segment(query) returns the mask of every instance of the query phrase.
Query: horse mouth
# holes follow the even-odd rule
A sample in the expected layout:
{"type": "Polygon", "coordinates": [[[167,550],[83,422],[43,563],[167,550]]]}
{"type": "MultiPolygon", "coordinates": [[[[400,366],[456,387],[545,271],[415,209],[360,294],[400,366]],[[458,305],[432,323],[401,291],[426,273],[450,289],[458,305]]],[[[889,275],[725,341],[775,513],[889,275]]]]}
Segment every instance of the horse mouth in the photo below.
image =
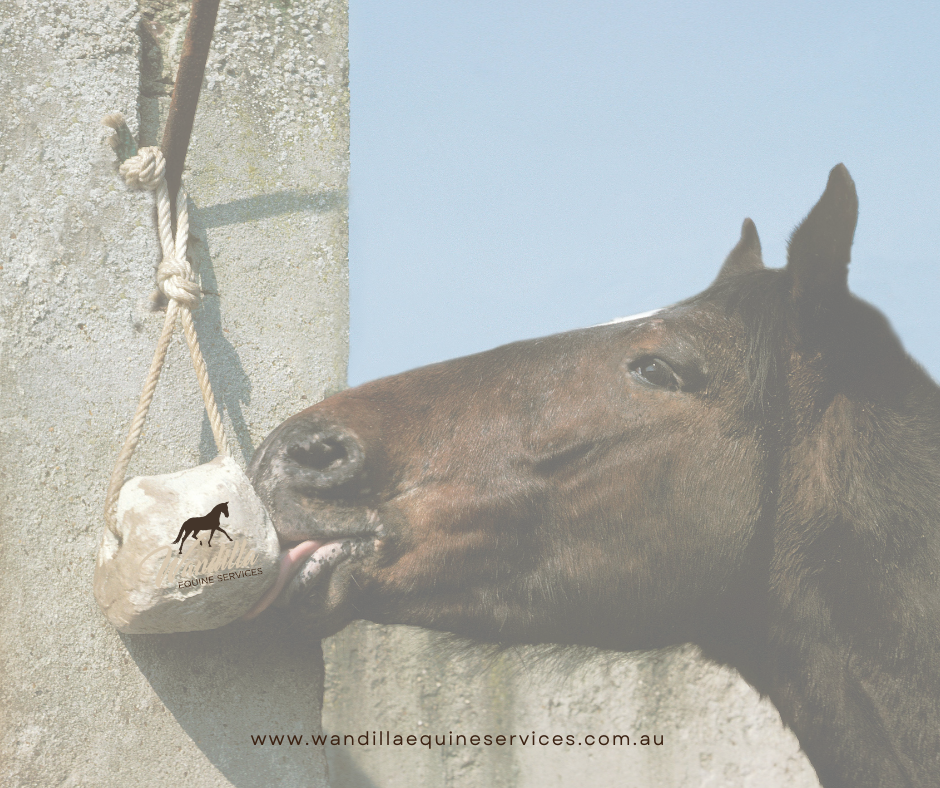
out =
{"type": "Polygon", "coordinates": [[[243,620],[250,620],[272,605],[289,605],[293,599],[301,597],[325,581],[336,566],[347,559],[364,557],[375,551],[377,534],[357,534],[345,536],[332,536],[300,541],[282,542],[278,576],[274,584],[251,610],[243,616],[243,620]]]}

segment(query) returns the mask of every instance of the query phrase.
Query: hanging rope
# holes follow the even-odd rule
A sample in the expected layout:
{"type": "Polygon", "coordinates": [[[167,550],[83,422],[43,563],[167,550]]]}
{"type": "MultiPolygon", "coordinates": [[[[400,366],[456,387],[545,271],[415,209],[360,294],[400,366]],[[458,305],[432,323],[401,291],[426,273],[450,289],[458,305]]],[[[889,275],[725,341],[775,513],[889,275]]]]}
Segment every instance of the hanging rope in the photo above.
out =
{"type": "MultiPolygon", "coordinates": [[[[172,207],[165,178],[166,162],[159,147],[144,147],[121,164],[120,171],[128,186],[153,191],[157,206],[158,229],[163,255],[157,274],[158,286],[168,300],[165,322],[131,427],[112,473],[105,502],[105,523],[117,537],[116,520],[117,500],[125,479],[125,474],[138,443],[159,379],[178,316],[186,339],[217,448],[220,454],[230,454],[192,318],[192,310],[198,307],[201,299],[201,291],[187,256],[189,229],[187,196],[181,184],[176,199],[176,228],[175,239],[172,230],[172,207]]],[[[119,112],[104,118],[105,124],[118,130],[118,140],[126,126],[119,112]]]]}

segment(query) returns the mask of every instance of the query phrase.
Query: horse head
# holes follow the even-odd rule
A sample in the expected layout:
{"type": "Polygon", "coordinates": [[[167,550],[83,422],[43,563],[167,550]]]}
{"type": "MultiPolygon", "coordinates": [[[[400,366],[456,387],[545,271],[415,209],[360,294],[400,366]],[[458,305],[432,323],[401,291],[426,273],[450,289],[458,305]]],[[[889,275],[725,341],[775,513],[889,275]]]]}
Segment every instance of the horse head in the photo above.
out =
{"type": "Polygon", "coordinates": [[[920,721],[940,717],[938,649],[940,542],[935,524],[940,510],[940,390],[903,350],[882,314],[848,291],[847,275],[858,205],[854,182],[841,164],[832,170],[824,194],[791,236],[785,269],[766,269],[756,229],[749,219],[711,287],[690,299],[643,316],[506,346],[350,388],[289,418],[259,446],[248,472],[286,548],[301,561],[282,598],[321,637],[333,633],[355,618],[423,626],[489,642],[582,644],[625,651],[692,642],[769,694],[795,729],[824,782],[866,785],[887,775],[919,775],[887,736],[864,727],[878,715],[865,705],[898,693],[871,678],[886,659],[897,674],[931,663],[921,690],[934,696],[920,721]],[[845,732],[828,716],[828,703],[855,726],[864,757],[846,758],[845,732]],[[841,672],[850,663],[877,689],[851,690],[841,672]]]}

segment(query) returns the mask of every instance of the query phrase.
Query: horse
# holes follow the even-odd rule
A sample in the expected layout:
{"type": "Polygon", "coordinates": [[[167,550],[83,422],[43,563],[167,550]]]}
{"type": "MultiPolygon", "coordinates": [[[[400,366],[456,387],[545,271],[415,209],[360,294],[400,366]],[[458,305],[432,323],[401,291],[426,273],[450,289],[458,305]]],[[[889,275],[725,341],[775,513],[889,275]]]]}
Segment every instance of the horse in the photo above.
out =
{"type": "Polygon", "coordinates": [[[211,539],[217,530],[227,537],[230,541],[234,541],[220,525],[220,517],[222,513],[229,518],[228,502],[224,502],[215,506],[207,515],[188,519],[184,522],[172,544],[180,543],[179,554],[182,554],[183,546],[187,537],[197,538],[198,532],[209,530],[208,546],[211,547],[211,539]]]}
{"type": "Polygon", "coordinates": [[[325,638],[358,617],[380,623],[415,625],[489,643],[580,645],[631,653],[693,642],[709,659],[734,668],[776,707],[801,744],[824,787],[940,785],[940,389],[906,353],[883,314],[848,291],[848,269],[859,207],[855,184],[841,163],[831,171],[823,194],[789,238],[785,268],[765,268],[756,227],[749,218],[713,283],[700,294],[651,314],[501,347],[345,389],[279,424],[257,449],[248,471],[285,548],[279,600],[308,631],[325,638]]]}

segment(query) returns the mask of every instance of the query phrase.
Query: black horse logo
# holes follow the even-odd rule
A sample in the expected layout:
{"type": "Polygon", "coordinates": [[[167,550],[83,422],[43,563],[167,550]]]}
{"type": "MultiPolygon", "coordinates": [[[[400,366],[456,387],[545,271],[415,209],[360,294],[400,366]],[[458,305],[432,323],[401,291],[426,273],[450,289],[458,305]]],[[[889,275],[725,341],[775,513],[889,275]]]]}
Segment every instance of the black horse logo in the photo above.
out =
{"type": "Polygon", "coordinates": [[[180,543],[179,553],[181,554],[186,538],[190,536],[197,538],[198,532],[206,530],[210,531],[208,544],[211,548],[211,539],[215,532],[219,531],[231,541],[234,541],[219,524],[221,513],[229,518],[228,501],[214,507],[206,516],[187,519],[183,524],[173,544],[180,543]]]}

